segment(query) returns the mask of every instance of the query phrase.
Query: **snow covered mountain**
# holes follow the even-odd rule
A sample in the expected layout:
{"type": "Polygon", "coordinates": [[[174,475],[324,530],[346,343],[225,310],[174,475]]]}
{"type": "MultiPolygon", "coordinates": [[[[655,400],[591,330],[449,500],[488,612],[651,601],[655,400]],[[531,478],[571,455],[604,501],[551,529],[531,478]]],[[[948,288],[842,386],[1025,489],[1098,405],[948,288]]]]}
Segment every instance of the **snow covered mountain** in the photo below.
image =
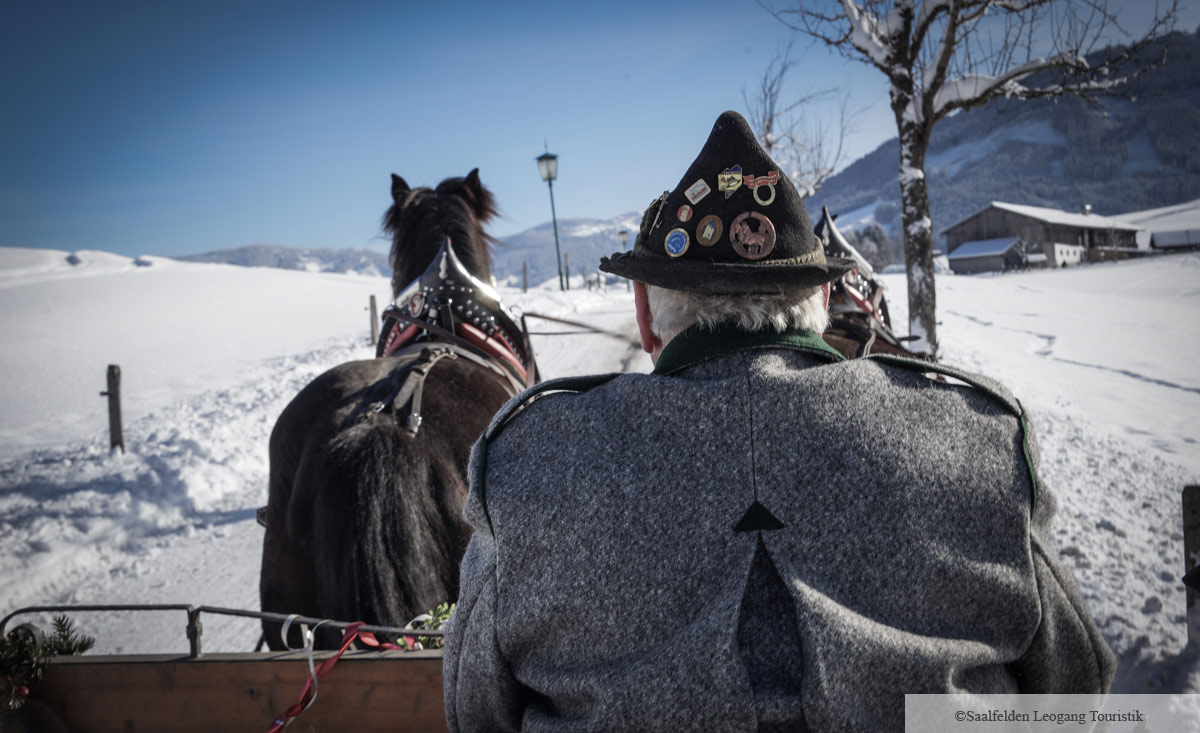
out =
{"type": "MultiPolygon", "coordinates": [[[[925,165],[937,245],[942,246],[940,230],[997,200],[1074,211],[1089,203],[1096,214],[1113,215],[1174,205],[1200,197],[1200,33],[1173,35],[1167,63],[1138,80],[1137,101],[1102,100],[1097,110],[1078,99],[1005,101],[950,117],[936,125],[925,165]]],[[[839,229],[878,268],[903,261],[899,233],[898,140],[892,138],[830,179],[805,205],[815,222],[823,205],[836,215],[839,229]]],[[[178,258],[182,260],[366,275],[391,274],[385,253],[361,249],[303,249],[272,245],[255,245],[178,258]]],[[[629,230],[628,247],[633,247],[641,213],[633,212],[606,219],[565,219],[558,222],[559,245],[574,280],[581,280],[581,267],[593,276],[601,257],[622,249],[618,231],[629,230]]],[[[523,263],[527,265],[530,287],[557,278],[553,224],[547,222],[504,238],[494,253],[494,273],[501,284],[521,287],[523,263]]]]}
{"type": "MultiPolygon", "coordinates": [[[[941,245],[941,229],[983,208],[993,200],[1077,211],[1089,203],[1096,214],[1112,215],[1172,205],[1200,196],[1200,34],[1173,34],[1166,64],[1136,80],[1136,101],[1104,99],[1095,110],[1079,99],[1008,101],[954,115],[936,125],[925,162],[936,244],[941,245]]],[[[898,140],[893,138],[827,181],[805,204],[814,213],[823,205],[839,215],[838,226],[844,233],[876,221],[891,237],[893,261],[903,261],[899,248],[900,217],[898,140]]]]}
{"type": "MultiPolygon", "coordinates": [[[[304,248],[257,244],[174,258],[182,261],[229,264],[247,267],[266,267],[295,270],[390,277],[391,269],[386,253],[362,249],[304,248]]],[[[630,213],[608,219],[568,219],[558,221],[559,247],[575,281],[582,286],[581,267],[593,278],[600,259],[622,249],[618,234],[622,229],[629,232],[627,246],[632,248],[640,220],[640,213],[630,213]]],[[[553,223],[545,223],[502,239],[502,245],[493,249],[493,271],[499,284],[521,287],[524,263],[528,269],[528,283],[532,287],[557,277],[553,223]]]]}
{"type": "Polygon", "coordinates": [[[278,245],[256,244],[193,255],[181,256],[174,258],[183,261],[230,264],[248,267],[269,267],[316,272],[329,272],[370,276],[389,275],[391,269],[386,254],[366,249],[300,248],[278,245]]]}
{"type": "MultiPolygon", "coordinates": [[[[581,219],[559,220],[558,225],[559,246],[565,259],[564,268],[569,267],[571,276],[581,284],[581,268],[585,269],[589,278],[594,276],[601,258],[623,249],[618,235],[621,230],[629,231],[626,247],[632,248],[641,218],[639,213],[630,213],[605,220],[581,219]]],[[[503,246],[493,250],[493,270],[500,284],[518,287],[522,284],[523,262],[528,264],[528,283],[532,287],[557,277],[553,224],[546,223],[502,239],[503,246]]]]}

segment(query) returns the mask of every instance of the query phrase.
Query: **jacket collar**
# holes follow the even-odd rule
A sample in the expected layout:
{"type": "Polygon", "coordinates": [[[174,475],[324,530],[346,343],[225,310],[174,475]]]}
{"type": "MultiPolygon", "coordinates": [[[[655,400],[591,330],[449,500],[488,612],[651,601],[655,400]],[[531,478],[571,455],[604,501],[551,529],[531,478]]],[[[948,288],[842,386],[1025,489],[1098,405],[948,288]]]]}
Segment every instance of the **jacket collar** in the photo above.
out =
{"type": "Polygon", "coordinates": [[[772,331],[747,331],[732,323],[723,323],[710,330],[697,325],[690,327],[671,340],[663,350],[652,373],[662,375],[674,373],[703,361],[741,351],[779,347],[809,352],[828,362],[845,360],[844,356],[832,348],[816,333],[803,330],[790,330],[779,333],[772,331]]]}

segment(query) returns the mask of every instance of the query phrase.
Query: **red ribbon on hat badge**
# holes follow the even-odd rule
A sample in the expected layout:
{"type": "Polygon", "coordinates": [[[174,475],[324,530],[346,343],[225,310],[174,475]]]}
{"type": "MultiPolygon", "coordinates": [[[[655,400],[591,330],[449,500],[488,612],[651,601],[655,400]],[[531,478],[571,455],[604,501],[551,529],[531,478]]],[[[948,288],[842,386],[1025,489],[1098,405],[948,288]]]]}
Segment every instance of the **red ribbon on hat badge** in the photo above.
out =
{"type": "Polygon", "coordinates": [[[753,188],[762,185],[775,185],[779,182],[780,175],[779,171],[773,171],[768,174],[761,176],[755,176],[751,174],[745,174],[743,177],[743,183],[747,186],[753,188]]]}
{"type": "Polygon", "coordinates": [[[747,187],[751,189],[755,200],[760,206],[767,206],[774,202],[775,196],[775,191],[774,186],[780,181],[780,174],[777,170],[761,176],[755,176],[747,173],[743,178],[743,182],[747,187]],[[769,195],[765,200],[761,198],[757,188],[765,185],[769,190],[769,195]]]}

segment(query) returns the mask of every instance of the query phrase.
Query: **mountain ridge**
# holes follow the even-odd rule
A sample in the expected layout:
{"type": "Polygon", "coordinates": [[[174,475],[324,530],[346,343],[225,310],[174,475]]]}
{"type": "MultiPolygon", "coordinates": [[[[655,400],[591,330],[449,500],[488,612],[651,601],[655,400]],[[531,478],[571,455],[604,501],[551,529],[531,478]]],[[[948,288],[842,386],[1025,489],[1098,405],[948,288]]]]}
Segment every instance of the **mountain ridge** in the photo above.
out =
{"type": "Polygon", "coordinates": [[[387,255],[372,250],[352,248],[307,248],[268,244],[253,244],[243,246],[212,251],[199,254],[172,257],[179,261],[229,264],[248,267],[267,267],[318,272],[330,272],[367,275],[390,275],[391,268],[387,255]]]}
{"type": "MultiPolygon", "coordinates": [[[[1166,64],[1145,74],[1137,83],[1137,101],[1103,98],[1093,108],[1075,96],[1052,100],[1002,100],[951,116],[935,126],[925,163],[936,247],[944,248],[944,228],[997,201],[1077,211],[1089,203],[1095,213],[1119,218],[1124,213],[1158,208],[1200,199],[1200,31],[1172,34],[1166,64]]],[[[844,235],[877,269],[903,260],[900,232],[899,149],[895,136],[830,178],[805,204],[814,222],[827,205],[844,235]]],[[[306,270],[390,274],[387,255],[372,250],[253,245],[175,259],[306,270]]],[[[627,247],[633,246],[641,216],[635,211],[605,219],[571,219],[558,221],[559,245],[574,278],[595,272],[600,258],[622,249],[618,231],[629,231],[627,247]]],[[[525,266],[531,287],[558,278],[552,222],[501,238],[502,245],[493,251],[493,269],[499,283],[520,286],[525,266]]]]}
{"type": "MultiPolygon", "coordinates": [[[[1194,33],[1172,33],[1166,62],[1134,81],[1135,101],[1111,98],[1097,100],[1094,109],[1076,96],[1050,100],[999,100],[986,106],[963,111],[938,123],[934,128],[925,167],[936,246],[944,245],[943,229],[998,200],[1077,212],[1090,203],[1093,212],[1109,216],[1181,203],[1200,197],[1200,78],[1200,29],[1194,33]]],[[[894,136],[832,177],[805,203],[811,214],[828,205],[844,232],[878,222],[888,235],[890,252],[897,262],[902,260],[900,240],[899,146],[894,136]]]]}

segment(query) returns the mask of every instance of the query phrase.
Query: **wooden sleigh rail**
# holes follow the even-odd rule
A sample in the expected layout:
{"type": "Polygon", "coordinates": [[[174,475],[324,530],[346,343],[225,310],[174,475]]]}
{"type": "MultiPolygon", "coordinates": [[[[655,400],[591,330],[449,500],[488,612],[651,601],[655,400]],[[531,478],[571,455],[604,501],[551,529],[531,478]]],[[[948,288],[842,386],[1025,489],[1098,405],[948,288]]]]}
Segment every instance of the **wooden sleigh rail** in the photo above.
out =
{"type": "MultiPolygon", "coordinates": [[[[17,616],[42,613],[110,612],[115,611],[147,612],[152,611],[184,611],[187,615],[186,634],[189,641],[189,657],[198,659],[201,655],[201,640],[203,627],[199,617],[205,613],[297,624],[315,627],[319,624],[332,628],[345,630],[352,622],[318,618],[292,614],[286,614],[207,606],[195,606],[188,604],[77,604],[69,605],[33,606],[20,608],[0,619],[0,636],[4,635],[8,623],[17,616]]],[[[414,630],[391,626],[361,625],[361,631],[402,636],[442,637],[444,633],[440,630],[414,630]]]]}
{"type": "MultiPolygon", "coordinates": [[[[119,655],[90,655],[54,657],[14,722],[16,731],[267,731],[279,715],[295,703],[310,675],[307,651],[200,654],[200,613],[219,613],[283,621],[287,615],[162,603],[155,606],[85,606],[33,607],[19,610],[0,621],[0,634],[9,620],[20,613],[126,610],[187,611],[187,632],[192,651],[187,654],[119,655]]],[[[293,729],[304,731],[439,731],[445,729],[442,695],[442,653],[440,649],[417,651],[347,651],[318,686],[316,701],[293,722],[293,729]]],[[[364,627],[374,632],[439,637],[441,631],[414,631],[388,627],[364,627]]],[[[318,651],[311,656],[315,666],[335,655],[336,651],[318,651]]],[[[296,617],[293,622],[314,626],[320,619],[296,617]]],[[[326,623],[344,628],[349,622],[326,623]]]]}

